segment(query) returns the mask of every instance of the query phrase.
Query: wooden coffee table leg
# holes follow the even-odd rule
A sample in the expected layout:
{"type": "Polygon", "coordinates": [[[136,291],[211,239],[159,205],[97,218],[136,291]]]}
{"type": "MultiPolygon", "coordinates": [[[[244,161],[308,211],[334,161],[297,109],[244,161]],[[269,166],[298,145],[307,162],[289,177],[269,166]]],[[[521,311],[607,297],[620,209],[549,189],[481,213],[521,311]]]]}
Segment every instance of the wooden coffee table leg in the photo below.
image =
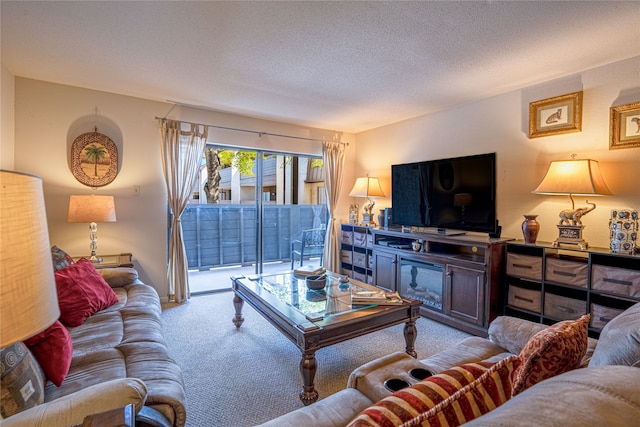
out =
{"type": "Polygon", "coordinates": [[[315,351],[311,352],[303,352],[300,368],[303,379],[303,388],[300,392],[300,398],[304,405],[308,405],[318,400],[318,393],[314,386],[314,380],[317,368],[317,362],[315,356],[315,351]]]}
{"type": "Polygon", "coordinates": [[[411,320],[405,323],[404,331],[404,335],[406,344],[406,353],[415,358],[417,358],[417,354],[415,351],[414,346],[417,336],[417,330],[415,325],[415,321],[411,320]]]}
{"type": "Polygon", "coordinates": [[[236,328],[241,328],[240,327],[244,321],[244,319],[242,316],[242,310],[244,302],[237,294],[235,294],[233,300],[233,302],[235,310],[235,315],[233,319],[232,320],[236,328]]]}

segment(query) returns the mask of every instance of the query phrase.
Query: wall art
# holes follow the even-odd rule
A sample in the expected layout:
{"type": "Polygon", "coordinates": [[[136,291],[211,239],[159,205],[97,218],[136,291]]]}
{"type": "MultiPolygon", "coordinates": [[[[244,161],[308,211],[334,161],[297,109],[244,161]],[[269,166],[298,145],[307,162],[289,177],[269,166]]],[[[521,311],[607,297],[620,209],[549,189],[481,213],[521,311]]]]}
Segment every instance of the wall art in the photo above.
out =
{"type": "Polygon", "coordinates": [[[100,133],[96,131],[82,134],[75,139],[72,145],[71,162],[72,173],[77,180],[83,184],[93,188],[101,187],[110,183],[116,178],[118,170],[118,152],[115,143],[107,136],[100,133]]]}
{"type": "Polygon", "coordinates": [[[623,105],[610,108],[610,141],[609,148],[614,149],[640,147],[640,102],[623,105]]]}
{"type": "Polygon", "coordinates": [[[533,102],[530,103],[529,110],[529,137],[532,138],[574,132],[580,132],[582,129],[582,107],[583,91],[577,92],[533,102]]]}

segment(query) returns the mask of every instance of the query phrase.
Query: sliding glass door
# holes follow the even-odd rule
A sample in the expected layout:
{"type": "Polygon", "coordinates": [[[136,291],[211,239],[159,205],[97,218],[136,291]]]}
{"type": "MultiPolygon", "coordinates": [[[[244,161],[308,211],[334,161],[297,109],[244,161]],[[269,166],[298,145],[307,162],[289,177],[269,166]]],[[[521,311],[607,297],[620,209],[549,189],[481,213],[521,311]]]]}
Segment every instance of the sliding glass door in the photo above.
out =
{"type": "Polygon", "coordinates": [[[304,231],[316,229],[315,235],[323,237],[328,218],[328,213],[325,201],[324,170],[321,159],[302,156],[233,149],[220,146],[208,146],[204,153],[199,182],[193,190],[192,198],[182,218],[192,293],[219,288],[221,279],[212,279],[200,284],[195,272],[207,272],[211,274],[224,269],[222,288],[229,288],[229,274],[251,274],[289,269],[294,265],[313,263],[319,265],[321,251],[310,249],[307,244],[324,244],[308,238],[303,248],[302,237],[312,234],[304,231]]]}

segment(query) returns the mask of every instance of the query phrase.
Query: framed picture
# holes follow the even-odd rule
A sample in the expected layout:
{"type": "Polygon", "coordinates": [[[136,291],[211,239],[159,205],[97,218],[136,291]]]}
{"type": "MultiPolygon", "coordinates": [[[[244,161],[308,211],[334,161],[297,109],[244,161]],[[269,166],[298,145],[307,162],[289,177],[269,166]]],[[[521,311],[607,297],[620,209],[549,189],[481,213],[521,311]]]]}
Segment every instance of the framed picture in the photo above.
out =
{"type": "Polygon", "coordinates": [[[107,136],[96,131],[86,133],[81,135],[75,139],[72,145],[71,164],[72,173],[77,180],[83,184],[93,188],[100,187],[109,184],[116,178],[118,171],[118,152],[115,143],[107,136]]]}
{"type": "Polygon", "coordinates": [[[532,138],[574,132],[580,132],[582,127],[582,106],[583,92],[581,91],[552,98],[531,102],[529,108],[529,137],[532,138]]]}
{"type": "Polygon", "coordinates": [[[609,148],[614,149],[640,147],[640,102],[636,102],[629,104],[610,108],[610,141],[609,148]]]}

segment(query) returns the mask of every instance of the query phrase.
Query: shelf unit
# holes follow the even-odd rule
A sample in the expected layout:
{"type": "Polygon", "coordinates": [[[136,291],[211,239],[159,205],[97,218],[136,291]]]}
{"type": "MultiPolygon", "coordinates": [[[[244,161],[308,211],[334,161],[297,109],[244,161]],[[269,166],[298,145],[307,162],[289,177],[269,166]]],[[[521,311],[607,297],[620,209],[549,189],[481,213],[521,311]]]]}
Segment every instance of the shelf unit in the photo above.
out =
{"type": "Polygon", "coordinates": [[[341,274],[342,274],[369,284],[373,284],[372,263],[373,235],[370,227],[347,224],[341,224],[341,274]]]}
{"type": "Polygon", "coordinates": [[[611,253],[609,249],[592,248],[585,250],[562,247],[553,247],[549,242],[533,245],[518,241],[507,244],[505,287],[504,314],[524,318],[541,323],[550,324],[563,320],[575,319],[587,313],[591,314],[589,335],[596,338],[607,322],[630,306],[640,301],[640,256],[611,253]]]}
{"type": "Polygon", "coordinates": [[[400,292],[402,296],[423,301],[420,311],[422,315],[476,335],[486,336],[490,321],[502,312],[502,299],[499,293],[503,277],[503,267],[504,251],[507,239],[490,238],[486,235],[464,234],[448,235],[435,232],[411,232],[391,228],[389,229],[372,229],[373,239],[372,261],[373,283],[377,286],[400,292]],[[418,250],[413,249],[413,242],[421,243],[418,250]]]}

